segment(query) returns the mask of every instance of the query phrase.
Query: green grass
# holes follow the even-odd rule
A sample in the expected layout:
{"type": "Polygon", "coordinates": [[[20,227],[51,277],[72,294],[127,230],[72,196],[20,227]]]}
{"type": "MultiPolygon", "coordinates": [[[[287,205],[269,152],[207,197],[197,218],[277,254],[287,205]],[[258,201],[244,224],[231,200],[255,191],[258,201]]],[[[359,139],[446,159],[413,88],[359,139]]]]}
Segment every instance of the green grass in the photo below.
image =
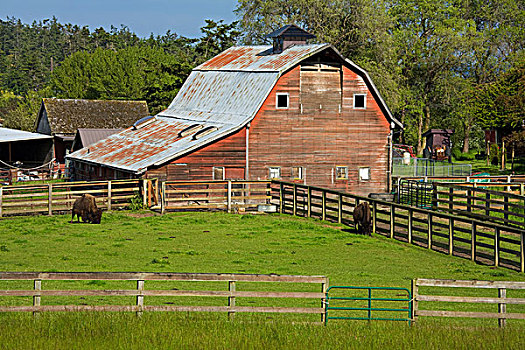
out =
{"type": "MultiPolygon", "coordinates": [[[[135,212],[121,212],[105,213],[101,225],[69,223],[70,216],[41,216],[5,218],[0,221],[0,271],[126,271],[291,274],[328,276],[332,285],[384,286],[409,287],[413,278],[436,278],[525,281],[525,275],[505,269],[484,266],[378,236],[368,237],[354,234],[352,229],[312,219],[295,218],[283,215],[237,215],[222,213],[174,213],[161,216],[147,211],[135,212]]],[[[185,348],[358,348],[365,347],[416,348],[513,348],[523,341],[523,322],[510,322],[507,330],[503,331],[493,327],[498,321],[444,320],[423,319],[416,327],[410,328],[405,323],[330,321],[327,327],[291,322],[305,319],[273,315],[238,315],[233,322],[227,322],[227,315],[204,314],[146,313],[138,319],[134,314],[78,313],[50,313],[34,318],[29,314],[14,314],[0,315],[0,344],[7,348],[185,348]]],[[[86,282],[87,288],[135,288],[130,282],[86,282]]],[[[87,302],[65,297],[53,299],[42,297],[42,303],[87,302]]],[[[0,288],[31,288],[30,284],[22,286],[19,282],[0,282],[0,288]]],[[[227,289],[226,285],[218,283],[197,287],[179,282],[183,287],[227,289]]],[[[10,301],[0,297],[0,304],[9,305],[31,302],[30,298],[10,301]]],[[[108,298],[89,298],[89,303],[104,304],[115,301],[108,298]]],[[[60,288],[60,282],[43,281],[43,288],[60,288]]],[[[166,300],[145,297],[145,304],[165,303],[166,300]]],[[[63,287],[76,288],[81,282],[61,282],[63,287]]],[[[131,297],[120,297],[116,303],[134,303],[131,297]]],[[[252,305],[240,297],[237,305],[252,305]]],[[[145,286],[160,286],[161,282],[148,282],[145,286]]],[[[181,305],[189,305],[188,299],[180,298],[181,305]]],[[[241,290],[245,287],[240,282],[236,289],[241,290]]],[[[206,305],[218,301],[212,297],[206,305]]],[[[260,288],[277,288],[263,284],[260,288]]]]}

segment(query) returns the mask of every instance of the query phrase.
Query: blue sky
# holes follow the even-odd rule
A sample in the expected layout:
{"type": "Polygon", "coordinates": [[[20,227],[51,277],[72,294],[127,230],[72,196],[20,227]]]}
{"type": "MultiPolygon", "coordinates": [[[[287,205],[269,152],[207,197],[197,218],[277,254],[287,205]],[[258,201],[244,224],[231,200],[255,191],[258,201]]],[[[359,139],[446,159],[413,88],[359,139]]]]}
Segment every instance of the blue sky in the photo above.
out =
{"type": "Polygon", "coordinates": [[[236,19],[233,11],[237,5],[237,0],[68,0],[0,0],[0,19],[4,20],[8,17],[16,17],[29,24],[35,20],[39,21],[48,18],[57,17],[60,23],[71,23],[81,25],[87,25],[92,30],[101,26],[108,30],[112,24],[118,28],[122,24],[127,26],[140,37],[147,37],[151,32],[155,35],[164,34],[168,30],[187,37],[199,37],[201,33],[199,28],[205,25],[205,19],[224,20],[227,24],[236,19]]]}

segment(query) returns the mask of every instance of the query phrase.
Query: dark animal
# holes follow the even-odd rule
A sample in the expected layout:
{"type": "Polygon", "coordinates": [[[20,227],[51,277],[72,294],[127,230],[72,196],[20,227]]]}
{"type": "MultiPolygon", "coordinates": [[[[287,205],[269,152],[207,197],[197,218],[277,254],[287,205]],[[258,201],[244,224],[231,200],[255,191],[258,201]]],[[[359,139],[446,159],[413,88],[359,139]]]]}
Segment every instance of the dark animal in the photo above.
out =
{"type": "Polygon", "coordinates": [[[359,234],[363,234],[371,236],[371,214],[370,207],[368,202],[363,202],[356,206],[353,212],[353,218],[354,224],[356,229],[359,234]]]}
{"type": "Polygon", "coordinates": [[[96,224],[100,224],[102,215],[102,210],[97,207],[95,197],[89,194],[83,194],[81,197],[76,199],[73,206],[71,223],[73,223],[74,216],[77,215],[77,221],[78,223],[81,217],[83,222],[88,222],[96,224]]]}

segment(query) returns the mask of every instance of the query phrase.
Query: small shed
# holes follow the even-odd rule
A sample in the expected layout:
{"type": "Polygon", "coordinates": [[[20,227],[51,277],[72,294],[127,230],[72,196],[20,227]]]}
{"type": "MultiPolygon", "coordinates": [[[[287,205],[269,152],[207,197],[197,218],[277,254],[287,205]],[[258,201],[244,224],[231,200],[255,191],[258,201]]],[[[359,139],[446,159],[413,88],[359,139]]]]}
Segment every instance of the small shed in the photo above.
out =
{"type": "Polygon", "coordinates": [[[14,129],[0,127],[0,161],[2,164],[0,168],[4,168],[15,163],[19,164],[23,164],[31,166],[39,166],[52,160],[52,145],[53,139],[51,136],[14,129]]]}
{"type": "Polygon", "coordinates": [[[454,129],[430,129],[421,135],[426,138],[426,145],[424,151],[424,157],[430,159],[442,161],[445,160],[451,161],[451,152],[452,144],[451,137],[455,131],[454,129]]]}

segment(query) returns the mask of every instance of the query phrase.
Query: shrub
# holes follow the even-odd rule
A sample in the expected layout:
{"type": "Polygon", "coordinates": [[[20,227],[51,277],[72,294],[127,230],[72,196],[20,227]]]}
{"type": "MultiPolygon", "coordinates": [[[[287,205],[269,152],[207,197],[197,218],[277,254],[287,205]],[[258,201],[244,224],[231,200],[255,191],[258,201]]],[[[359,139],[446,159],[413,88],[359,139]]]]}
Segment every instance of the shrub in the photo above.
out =
{"type": "Polygon", "coordinates": [[[497,166],[499,164],[500,158],[500,152],[499,148],[497,144],[492,144],[490,147],[490,163],[497,166]]]}
{"type": "Polygon", "coordinates": [[[462,153],[459,148],[454,148],[452,151],[452,155],[455,160],[458,161],[471,161],[475,159],[475,154],[470,152],[466,153],[462,153]]]}

